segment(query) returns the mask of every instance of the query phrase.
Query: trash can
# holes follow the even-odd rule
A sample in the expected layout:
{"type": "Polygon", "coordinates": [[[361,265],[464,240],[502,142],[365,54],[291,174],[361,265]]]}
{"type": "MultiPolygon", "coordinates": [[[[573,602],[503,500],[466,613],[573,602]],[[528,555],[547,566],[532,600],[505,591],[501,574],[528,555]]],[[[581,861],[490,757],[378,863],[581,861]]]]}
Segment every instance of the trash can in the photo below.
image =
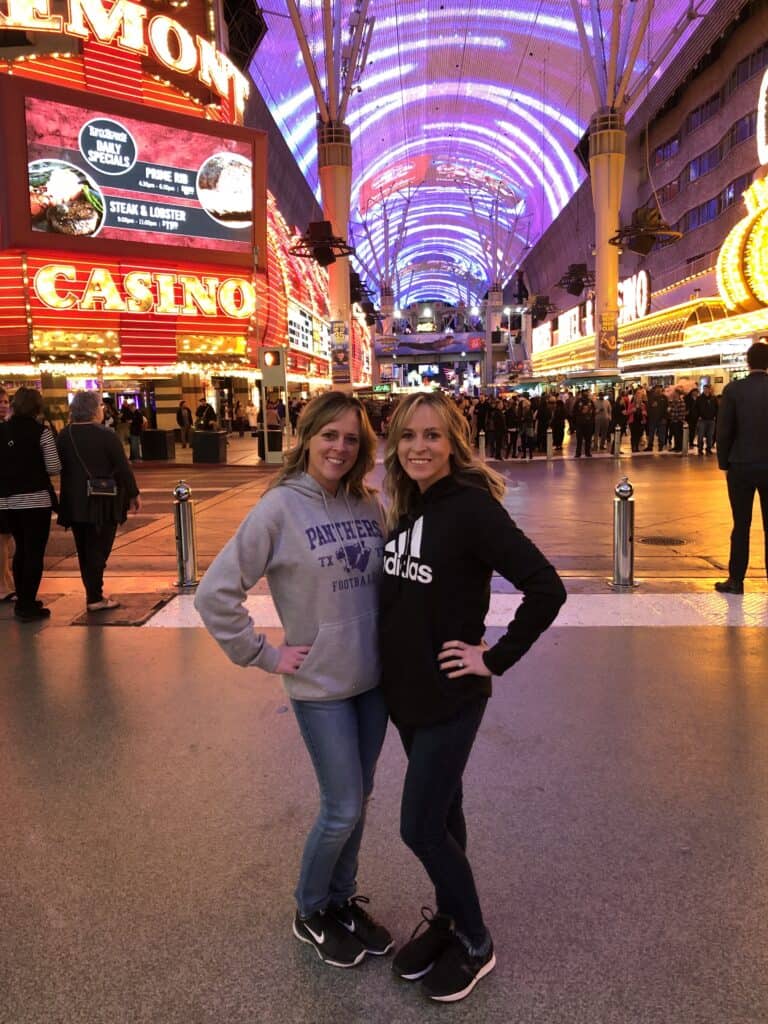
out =
{"type": "Polygon", "coordinates": [[[193,430],[191,437],[192,443],[193,463],[227,463],[227,433],[223,430],[215,430],[203,431],[193,430]]]}
{"type": "Polygon", "coordinates": [[[171,461],[175,459],[175,430],[145,429],[142,433],[141,438],[142,456],[145,461],[156,460],[171,461]]]}
{"type": "MultiPolygon", "coordinates": [[[[283,434],[281,429],[272,430],[268,428],[267,435],[268,452],[281,452],[283,447],[283,434]]],[[[264,436],[263,431],[259,431],[257,438],[258,455],[261,460],[265,459],[264,446],[264,436]]]]}

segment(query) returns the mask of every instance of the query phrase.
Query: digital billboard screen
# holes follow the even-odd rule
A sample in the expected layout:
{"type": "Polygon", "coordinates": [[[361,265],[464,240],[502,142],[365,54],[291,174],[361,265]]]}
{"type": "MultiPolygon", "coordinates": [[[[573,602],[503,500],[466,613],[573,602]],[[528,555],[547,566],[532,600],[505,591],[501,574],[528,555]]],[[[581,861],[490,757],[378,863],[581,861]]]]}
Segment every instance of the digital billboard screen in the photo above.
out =
{"type": "Polygon", "coordinates": [[[24,99],[30,227],[34,235],[92,238],[193,249],[198,247],[233,254],[249,255],[254,245],[253,145],[248,141],[105,112],[97,109],[27,94],[24,99]]]}

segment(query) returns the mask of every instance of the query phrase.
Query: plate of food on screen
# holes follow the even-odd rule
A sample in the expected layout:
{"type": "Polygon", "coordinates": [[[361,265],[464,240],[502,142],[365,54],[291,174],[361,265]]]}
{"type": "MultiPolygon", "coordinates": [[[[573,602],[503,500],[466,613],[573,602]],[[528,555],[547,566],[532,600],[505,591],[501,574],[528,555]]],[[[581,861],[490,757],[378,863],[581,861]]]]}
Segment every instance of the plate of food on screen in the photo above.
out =
{"type": "Polygon", "coordinates": [[[252,162],[246,158],[231,152],[221,152],[208,157],[198,170],[196,187],[198,198],[204,210],[213,220],[232,228],[242,228],[250,226],[252,219],[252,162]]]}
{"type": "Polygon", "coordinates": [[[75,236],[92,236],[98,233],[103,224],[105,207],[103,194],[91,178],[79,167],[62,159],[33,160],[28,166],[29,195],[30,211],[33,230],[75,236]]]}

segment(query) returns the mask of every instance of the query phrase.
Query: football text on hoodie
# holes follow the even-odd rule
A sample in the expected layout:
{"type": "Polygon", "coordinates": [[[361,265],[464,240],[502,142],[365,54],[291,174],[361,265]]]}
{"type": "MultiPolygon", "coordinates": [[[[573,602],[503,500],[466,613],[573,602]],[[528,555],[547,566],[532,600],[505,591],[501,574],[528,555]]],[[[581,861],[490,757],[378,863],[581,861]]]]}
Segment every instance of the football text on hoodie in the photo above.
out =
{"type": "Polygon", "coordinates": [[[284,631],[286,646],[311,646],[299,672],[282,677],[289,697],[299,700],[344,699],[378,686],[380,673],[377,629],[378,595],[382,564],[383,537],[380,507],[375,499],[362,500],[345,494],[341,488],[334,498],[307,473],[289,477],[265,494],[207,570],[197,591],[194,604],[211,634],[234,663],[274,671],[280,654],[255,627],[244,605],[246,593],[265,575],[284,631]]]}

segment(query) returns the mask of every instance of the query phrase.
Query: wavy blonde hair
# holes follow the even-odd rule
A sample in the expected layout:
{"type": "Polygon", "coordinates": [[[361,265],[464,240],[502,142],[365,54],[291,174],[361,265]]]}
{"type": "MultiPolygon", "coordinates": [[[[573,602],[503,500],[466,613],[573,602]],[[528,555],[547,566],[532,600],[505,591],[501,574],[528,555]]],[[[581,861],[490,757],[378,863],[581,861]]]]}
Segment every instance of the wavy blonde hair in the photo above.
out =
{"type": "Polygon", "coordinates": [[[313,398],[302,411],[297,424],[297,442],[284,456],[282,468],[268,489],[278,486],[287,478],[307,470],[310,440],[330,423],[338,419],[350,410],[357,414],[360,430],[360,445],[358,455],[354,465],[342,479],[341,484],[347,493],[359,498],[369,498],[376,492],[365,484],[365,477],[374,467],[377,440],[364,407],[358,399],[337,391],[332,391],[313,398]]]}
{"type": "Polygon", "coordinates": [[[410,478],[400,464],[397,450],[403,433],[413,413],[421,406],[434,410],[445,428],[451,448],[450,462],[452,475],[461,483],[487,489],[495,499],[501,501],[506,489],[505,480],[497,473],[490,469],[475,456],[470,443],[469,425],[457,405],[441,392],[410,394],[398,404],[390,422],[384,461],[385,469],[384,490],[389,500],[386,516],[387,527],[393,529],[403,516],[413,511],[419,495],[418,485],[410,478]]]}

